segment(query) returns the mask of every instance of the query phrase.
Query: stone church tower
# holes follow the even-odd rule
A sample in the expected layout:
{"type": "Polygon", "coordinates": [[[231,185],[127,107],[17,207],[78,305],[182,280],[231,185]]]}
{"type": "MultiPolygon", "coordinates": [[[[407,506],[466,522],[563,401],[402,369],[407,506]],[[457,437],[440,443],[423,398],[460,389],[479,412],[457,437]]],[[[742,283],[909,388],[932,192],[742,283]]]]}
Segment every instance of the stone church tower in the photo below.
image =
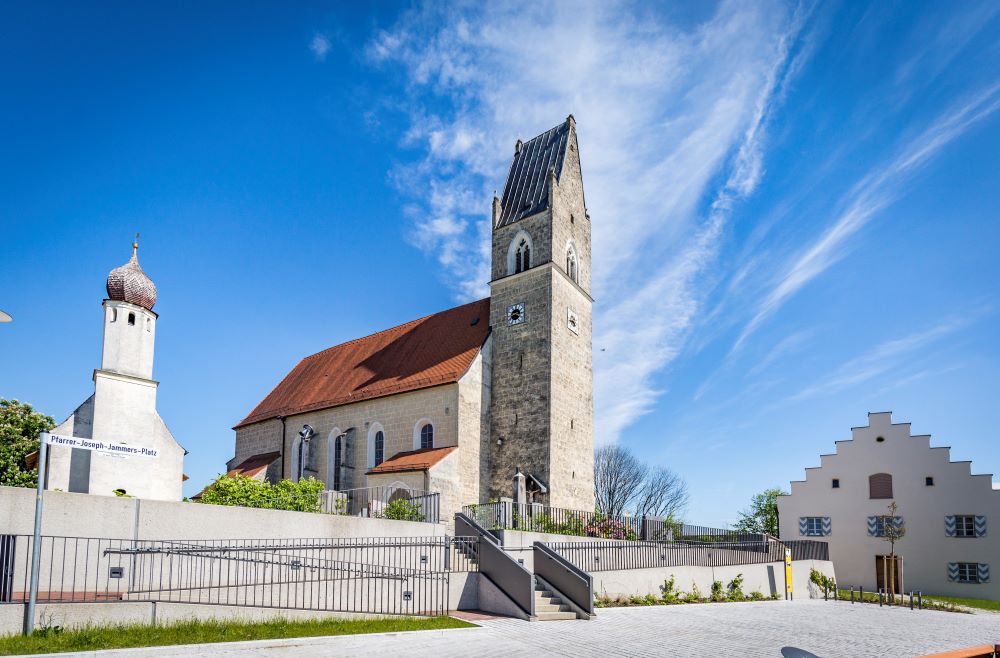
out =
{"type": "Polygon", "coordinates": [[[593,510],[593,397],[591,263],[591,225],[585,202],[575,121],[571,114],[564,123],[524,143],[518,141],[502,197],[493,201],[491,308],[492,370],[489,497],[509,496],[516,471],[523,473],[530,499],[556,507],[581,510],[593,510]]]}

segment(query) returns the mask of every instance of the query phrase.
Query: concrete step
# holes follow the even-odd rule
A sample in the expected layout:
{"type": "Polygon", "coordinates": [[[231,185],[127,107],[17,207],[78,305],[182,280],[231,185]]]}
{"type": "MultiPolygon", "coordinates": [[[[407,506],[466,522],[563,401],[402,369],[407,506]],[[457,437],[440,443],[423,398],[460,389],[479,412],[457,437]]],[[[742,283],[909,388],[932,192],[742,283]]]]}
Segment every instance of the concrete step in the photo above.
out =
{"type": "Polygon", "coordinates": [[[570,611],[569,606],[557,604],[544,604],[536,603],[535,608],[536,613],[543,612],[565,612],[570,611]]]}
{"type": "Polygon", "coordinates": [[[539,621],[573,620],[577,619],[576,613],[570,612],[536,612],[536,616],[539,621]]]}
{"type": "Polygon", "coordinates": [[[539,596],[548,597],[554,596],[554,593],[550,590],[537,587],[536,586],[535,593],[535,597],[539,596]]]}

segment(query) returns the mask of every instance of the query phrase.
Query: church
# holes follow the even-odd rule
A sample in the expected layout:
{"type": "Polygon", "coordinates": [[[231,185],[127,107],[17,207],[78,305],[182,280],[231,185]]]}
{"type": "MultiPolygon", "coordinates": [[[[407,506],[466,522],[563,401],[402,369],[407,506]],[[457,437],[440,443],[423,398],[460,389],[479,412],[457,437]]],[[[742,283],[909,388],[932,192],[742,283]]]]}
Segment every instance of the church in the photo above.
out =
{"type": "Polygon", "coordinates": [[[94,393],[69,415],[67,419],[52,430],[52,434],[79,438],[112,445],[111,449],[94,451],[71,447],[52,445],[48,452],[45,489],[110,496],[123,495],[144,499],[178,501],[182,498],[183,462],[186,451],[175,439],[156,409],[156,396],[159,382],[153,379],[153,361],[158,314],[152,310],[157,300],[157,288],[138,263],[136,240],[129,261],[109,273],[106,284],[108,298],[103,301],[103,343],[101,367],[93,371],[94,393]],[[158,454],[156,458],[123,455],[113,450],[120,446],[151,449],[158,454]]]}
{"type": "Polygon", "coordinates": [[[593,460],[593,400],[591,262],[591,221],[586,208],[575,122],[571,114],[565,122],[526,142],[517,141],[502,197],[492,199],[492,265],[489,297],[440,312],[304,357],[236,427],[235,454],[227,465],[229,472],[272,481],[312,477],[324,481],[330,490],[382,487],[439,492],[442,519],[448,519],[464,505],[512,495],[512,483],[523,479],[528,500],[560,508],[591,511],[594,507],[593,460]]]}

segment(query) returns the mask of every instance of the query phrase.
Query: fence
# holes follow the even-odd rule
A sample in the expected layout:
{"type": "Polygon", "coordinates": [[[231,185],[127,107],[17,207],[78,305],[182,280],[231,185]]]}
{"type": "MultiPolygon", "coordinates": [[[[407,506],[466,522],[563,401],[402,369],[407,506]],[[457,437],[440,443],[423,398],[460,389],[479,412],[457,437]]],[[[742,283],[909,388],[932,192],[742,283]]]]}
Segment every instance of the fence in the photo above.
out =
{"type": "Polygon", "coordinates": [[[758,541],[722,542],[695,544],[656,542],[548,542],[547,546],[570,563],[587,573],[595,572],[682,566],[733,566],[784,561],[784,544],[772,538],[766,538],[758,541]]]}
{"type": "Polygon", "coordinates": [[[436,523],[440,521],[440,493],[394,487],[382,486],[339,491],[327,490],[312,494],[301,494],[293,496],[275,496],[252,500],[236,502],[204,503],[256,508],[331,514],[436,523]]]}
{"type": "Polygon", "coordinates": [[[332,512],[355,516],[389,518],[400,520],[419,521],[431,523],[438,523],[440,519],[440,493],[421,491],[396,487],[382,486],[325,492],[332,498],[332,512]],[[405,501],[400,504],[395,501],[405,501]]]}
{"type": "Polygon", "coordinates": [[[600,513],[550,507],[539,504],[516,503],[508,501],[465,506],[462,512],[489,530],[516,530],[622,540],[704,543],[764,541],[767,536],[762,534],[746,533],[731,530],[683,524],[659,517],[647,516],[632,516],[608,517],[600,513]]]}
{"type": "MultiPolygon", "coordinates": [[[[449,574],[454,571],[477,571],[477,562],[469,557],[469,545],[478,540],[468,537],[261,540],[155,541],[42,536],[38,601],[45,603],[126,601],[166,602],[388,614],[442,615],[447,613],[449,574]]],[[[0,565],[4,576],[0,592],[0,603],[21,603],[27,600],[32,536],[0,536],[0,565]]]]}
{"type": "Polygon", "coordinates": [[[829,561],[829,544],[823,541],[809,540],[782,540],[782,543],[792,551],[792,560],[818,560],[829,561]]]}

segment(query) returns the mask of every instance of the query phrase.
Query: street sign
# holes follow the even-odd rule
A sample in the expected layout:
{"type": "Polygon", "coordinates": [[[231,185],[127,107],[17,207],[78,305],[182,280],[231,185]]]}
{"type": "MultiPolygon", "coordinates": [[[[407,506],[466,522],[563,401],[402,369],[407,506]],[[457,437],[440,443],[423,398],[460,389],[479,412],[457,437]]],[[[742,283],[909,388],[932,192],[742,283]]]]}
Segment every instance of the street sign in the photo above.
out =
{"type": "Polygon", "coordinates": [[[153,448],[123,444],[117,444],[70,436],[42,433],[40,438],[44,443],[55,446],[61,446],[98,452],[116,456],[135,456],[153,458],[159,457],[159,451],[153,448]]]}

